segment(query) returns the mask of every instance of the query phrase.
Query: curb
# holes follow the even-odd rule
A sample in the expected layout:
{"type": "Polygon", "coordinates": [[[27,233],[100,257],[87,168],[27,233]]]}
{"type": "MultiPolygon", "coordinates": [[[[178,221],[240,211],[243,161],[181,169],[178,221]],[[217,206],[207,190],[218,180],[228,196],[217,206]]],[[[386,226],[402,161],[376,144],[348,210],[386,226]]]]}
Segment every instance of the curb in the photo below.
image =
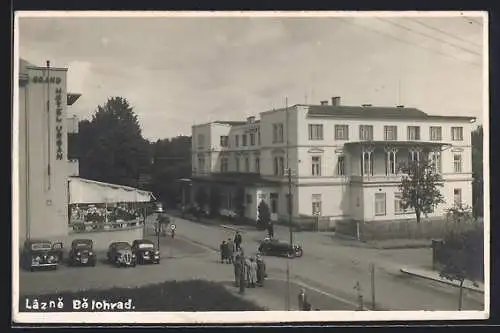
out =
{"type": "MultiPolygon", "coordinates": [[[[411,276],[428,280],[430,280],[446,284],[455,287],[459,287],[456,283],[443,279],[439,279],[412,272],[404,268],[400,268],[400,272],[408,275],[411,276]]],[[[462,286],[462,288],[471,291],[478,293],[484,294],[484,290],[480,290],[482,289],[476,287],[462,286]]]]}

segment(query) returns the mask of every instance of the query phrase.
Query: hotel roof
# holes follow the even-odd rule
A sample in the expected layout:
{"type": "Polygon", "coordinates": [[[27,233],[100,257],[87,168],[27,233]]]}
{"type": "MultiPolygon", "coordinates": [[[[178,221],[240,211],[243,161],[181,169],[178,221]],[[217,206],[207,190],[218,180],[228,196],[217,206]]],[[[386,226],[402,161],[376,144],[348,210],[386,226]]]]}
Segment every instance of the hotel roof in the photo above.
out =
{"type": "Polygon", "coordinates": [[[433,120],[433,119],[465,121],[475,120],[475,117],[459,116],[442,116],[430,115],[416,108],[400,107],[389,107],[367,106],[343,106],[321,105],[307,105],[309,109],[308,115],[314,117],[340,117],[344,118],[387,119],[403,119],[426,120],[433,120]]]}

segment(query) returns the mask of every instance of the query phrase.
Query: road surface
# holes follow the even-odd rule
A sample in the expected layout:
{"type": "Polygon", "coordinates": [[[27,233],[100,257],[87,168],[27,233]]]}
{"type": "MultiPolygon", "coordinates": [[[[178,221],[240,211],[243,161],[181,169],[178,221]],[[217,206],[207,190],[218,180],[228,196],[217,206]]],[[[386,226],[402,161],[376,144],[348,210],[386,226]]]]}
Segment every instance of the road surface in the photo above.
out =
{"type": "MultiPolygon", "coordinates": [[[[429,249],[381,250],[340,246],[320,233],[302,232],[294,234],[295,241],[304,247],[304,257],[291,260],[266,256],[266,261],[270,274],[283,276],[286,271],[286,261],[290,266],[290,275],[293,280],[306,283],[310,286],[337,296],[354,304],[357,302],[357,294],[354,287],[358,281],[361,286],[361,291],[367,306],[371,306],[371,287],[370,264],[375,264],[375,301],[377,309],[386,310],[398,310],[402,311],[429,310],[456,311],[458,306],[458,288],[437,282],[404,276],[399,272],[400,267],[415,265],[420,266],[431,260],[431,253],[429,249]]],[[[217,251],[220,243],[234,236],[234,230],[224,228],[220,226],[202,224],[179,218],[173,218],[177,235],[217,251]]],[[[243,229],[243,247],[248,254],[257,252],[258,240],[266,236],[264,231],[247,231],[243,229]]],[[[466,291],[463,303],[463,310],[483,310],[483,295],[466,291]]],[[[275,230],[275,236],[282,239],[288,239],[288,229],[277,226],[275,230]]]]}

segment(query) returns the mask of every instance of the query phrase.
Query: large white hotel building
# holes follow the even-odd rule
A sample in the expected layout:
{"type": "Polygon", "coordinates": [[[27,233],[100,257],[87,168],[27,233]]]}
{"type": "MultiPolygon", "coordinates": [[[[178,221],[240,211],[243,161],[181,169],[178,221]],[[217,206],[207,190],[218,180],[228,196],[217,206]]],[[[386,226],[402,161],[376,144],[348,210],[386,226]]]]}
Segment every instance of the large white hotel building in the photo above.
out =
{"type": "Polygon", "coordinates": [[[294,223],[307,223],[317,212],[331,227],[338,221],[359,221],[363,222],[405,220],[414,219],[414,214],[401,208],[399,204],[400,193],[398,187],[401,177],[398,173],[398,166],[409,159],[428,158],[434,160],[437,171],[442,174],[444,186],[441,190],[446,202],[435,209],[429,218],[444,216],[445,209],[457,203],[472,204],[471,132],[475,117],[430,115],[417,109],[400,106],[395,107],[359,106],[342,106],[339,97],[334,97],[329,101],[323,101],[318,105],[296,105],[286,108],[262,112],[259,119],[248,117],[246,121],[237,122],[219,121],[192,126],[192,167],[193,193],[200,186],[217,185],[217,190],[222,197],[222,211],[231,210],[236,186],[245,188],[245,217],[256,220],[259,201],[264,199],[271,208],[273,220],[288,220],[287,196],[289,189],[286,173],[287,163],[292,172],[292,214],[294,223]]]}

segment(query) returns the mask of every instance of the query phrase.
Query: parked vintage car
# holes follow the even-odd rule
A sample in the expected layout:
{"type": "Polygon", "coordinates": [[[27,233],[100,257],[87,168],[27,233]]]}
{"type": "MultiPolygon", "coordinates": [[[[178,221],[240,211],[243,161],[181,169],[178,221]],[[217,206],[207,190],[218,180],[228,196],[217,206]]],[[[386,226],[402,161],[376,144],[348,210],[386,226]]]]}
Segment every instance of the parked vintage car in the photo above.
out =
{"type": "Polygon", "coordinates": [[[136,267],[136,257],[132,250],[131,245],[127,242],[112,242],[109,246],[107,253],[107,258],[108,262],[119,267],[123,266],[130,267],[136,267]]]}
{"type": "Polygon", "coordinates": [[[21,255],[21,263],[23,268],[33,271],[39,268],[46,268],[57,269],[59,264],[59,251],[56,249],[54,249],[54,245],[51,241],[47,240],[37,239],[27,239],[24,243],[21,255]]]}
{"type": "Polygon", "coordinates": [[[71,244],[71,248],[69,252],[69,256],[68,261],[69,265],[74,265],[95,266],[96,264],[96,255],[93,249],[93,240],[89,239],[75,239],[71,244]]]}
{"type": "Polygon", "coordinates": [[[160,253],[158,249],[157,249],[152,241],[145,239],[139,240],[134,240],[132,244],[132,252],[136,255],[136,259],[138,264],[145,264],[149,263],[160,264],[160,253]]]}
{"type": "Polygon", "coordinates": [[[259,245],[258,251],[264,255],[285,256],[291,258],[302,257],[303,253],[303,250],[301,246],[296,244],[292,245],[287,242],[281,241],[275,238],[265,238],[259,245]]]}

